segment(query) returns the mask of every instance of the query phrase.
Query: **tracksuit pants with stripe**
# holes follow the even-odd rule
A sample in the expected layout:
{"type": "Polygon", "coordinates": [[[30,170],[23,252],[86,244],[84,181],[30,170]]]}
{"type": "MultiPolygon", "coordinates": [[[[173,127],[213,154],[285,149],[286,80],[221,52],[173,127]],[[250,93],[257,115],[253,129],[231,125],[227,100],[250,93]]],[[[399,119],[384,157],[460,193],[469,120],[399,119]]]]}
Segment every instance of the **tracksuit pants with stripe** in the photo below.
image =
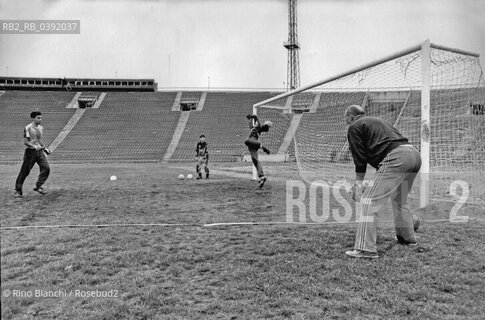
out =
{"type": "Polygon", "coordinates": [[[43,185],[47,179],[50,173],[50,167],[47,158],[43,150],[36,151],[38,150],[27,148],[24,153],[23,162],[19,174],[16,180],[15,190],[22,193],[23,184],[25,180],[36,162],[39,166],[40,171],[36,185],[37,188],[43,185]]]}
{"type": "Polygon", "coordinates": [[[358,250],[370,252],[377,252],[377,231],[376,218],[379,212],[388,206],[388,201],[390,197],[396,235],[411,243],[416,241],[414,231],[413,218],[408,201],[408,195],[412,188],[414,181],[421,166],[421,158],[419,152],[411,145],[406,144],[398,147],[391,151],[384,159],[381,163],[377,171],[375,180],[373,185],[365,190],[361,198],[360,204],[361,208],[361,216],[358,220],[358,224],[354,248],[358,250]]]}

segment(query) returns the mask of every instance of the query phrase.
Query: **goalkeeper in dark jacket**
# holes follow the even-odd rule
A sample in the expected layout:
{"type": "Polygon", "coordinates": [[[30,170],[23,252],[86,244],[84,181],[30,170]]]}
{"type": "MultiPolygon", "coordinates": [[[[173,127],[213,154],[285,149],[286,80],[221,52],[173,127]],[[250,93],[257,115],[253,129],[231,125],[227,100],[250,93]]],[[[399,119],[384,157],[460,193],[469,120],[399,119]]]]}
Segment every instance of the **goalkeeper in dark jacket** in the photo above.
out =
{"type": "Polygon", "coordinates": [[[266,181],[261,163],[258,157],[258,150],[261,148],[265,153],[270,154],[270,151],[266,147],[262,146],[260,141],[258,140],[261,133],[264,132],[268,132],[273,125],[271,121],[265,121],[262,126],[257,116],[248,114],[247,118],[249,122],[250,134],[248,138],[245,142],[246,147],[247,146],[251,156],[252,161],[257,170],[258,177],[259,187],[262,188],[266,181]]]}

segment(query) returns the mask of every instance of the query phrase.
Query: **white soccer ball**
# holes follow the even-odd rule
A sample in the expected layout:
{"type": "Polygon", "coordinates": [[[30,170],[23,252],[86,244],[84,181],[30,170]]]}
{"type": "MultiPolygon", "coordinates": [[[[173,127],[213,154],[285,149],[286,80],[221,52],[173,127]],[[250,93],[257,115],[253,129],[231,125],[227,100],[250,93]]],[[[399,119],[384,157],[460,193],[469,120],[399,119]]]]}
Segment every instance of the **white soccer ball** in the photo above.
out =
{"type": "Polygon", "coordinates": [[[192,180],[193,179],[193,175],[192,174],[188,174],[187,177],[188,180],[192,180]]]}
{"type": "Polygon", "coordinates": [[[185,178],[186,177],[182,174],[181,173],[178,177],[179,180],[184,180],[185,178]]]}
{"type": "Polygon", "coordinates": [[[114,175],[110,177],[110,180],[113,181],[117,180],[117,177],[114,175]]]}

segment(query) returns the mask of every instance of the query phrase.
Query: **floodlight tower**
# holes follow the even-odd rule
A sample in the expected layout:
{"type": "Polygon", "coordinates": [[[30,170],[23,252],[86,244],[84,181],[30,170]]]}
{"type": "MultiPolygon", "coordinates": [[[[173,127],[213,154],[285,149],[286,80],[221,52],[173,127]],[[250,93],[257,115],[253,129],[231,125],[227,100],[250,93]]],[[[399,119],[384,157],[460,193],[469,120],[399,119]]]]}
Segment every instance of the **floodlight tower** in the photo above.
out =
{"type": "Polygon", "coordinates": [[[292,90],[298,88],[300,85],[299,60],[299,46],[297,32],[297,0],[289,0],[289,9],[288,40],[283,43],[284,47],[288,50],[287,77],[286,88],[288,90],[292,90]]]}

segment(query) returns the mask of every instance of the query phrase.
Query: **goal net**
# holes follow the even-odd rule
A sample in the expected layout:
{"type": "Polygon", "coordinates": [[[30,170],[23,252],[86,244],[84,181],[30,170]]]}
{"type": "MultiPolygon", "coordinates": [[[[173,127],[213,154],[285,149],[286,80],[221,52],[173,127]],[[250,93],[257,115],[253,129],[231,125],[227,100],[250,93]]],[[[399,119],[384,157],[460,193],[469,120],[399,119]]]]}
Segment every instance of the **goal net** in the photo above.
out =
{"type": "MultiPolygon", "coordinates": [[[[354,178],[354,167],[347,140],[347,127],[343,114],[347,107],[354,104],[362,106],[368,115],[382,118],[393,124],[421,153],[423,159],[420,180],[415,183],[415,187],[427,190],[413,190],[413,194],[439,199],[448,198],[455,193],[456,181],[460,182],[456,191],[457,197],[468,192],[468,201],[485,202],[485,117],[484,113],[485,95],[484,77],[478,55],[427,43],[423,44],[353,70],[308,86],[285,93],[254,105],[253,109],[261,118],[286,119],[290,135],[286,134],[292,141],[285,150],[278,150],[295,156],[300,176],[309,183],[319,180],[330,182],[354,178]]],[[[368,167],[366,179],[372,180],[375,169],[368,167]]]]}

